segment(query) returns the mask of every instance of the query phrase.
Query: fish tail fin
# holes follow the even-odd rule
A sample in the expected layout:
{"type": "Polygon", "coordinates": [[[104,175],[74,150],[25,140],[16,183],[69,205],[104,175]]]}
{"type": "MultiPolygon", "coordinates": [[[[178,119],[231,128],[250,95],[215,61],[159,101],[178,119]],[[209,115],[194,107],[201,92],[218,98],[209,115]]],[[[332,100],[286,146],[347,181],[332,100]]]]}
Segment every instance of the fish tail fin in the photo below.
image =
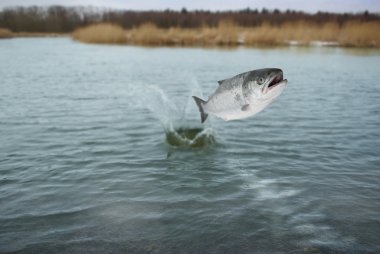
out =
{"type": "Polygon", "coordinates": [[[206,114],[203,107],[206,102],[203,100],[195,96],[191,96],[194,98],[195,102],[197,105],[199,109],[201,116],[201,123],[202,123],[207,120],[208,115],[207,112],[206,114]]]}

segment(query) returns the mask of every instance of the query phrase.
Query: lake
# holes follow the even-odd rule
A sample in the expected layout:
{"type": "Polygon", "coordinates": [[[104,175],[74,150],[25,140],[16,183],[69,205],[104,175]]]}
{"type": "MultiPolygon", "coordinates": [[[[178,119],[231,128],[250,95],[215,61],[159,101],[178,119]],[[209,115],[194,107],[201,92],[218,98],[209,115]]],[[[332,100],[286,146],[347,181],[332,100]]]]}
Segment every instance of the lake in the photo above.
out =
{"type": "Polygon", "coordinates": [[[88,45],[74,42],[68,38],[0,39],[0,252],[35,253],[355,253],[380,253],[380,50],[307,47],[212,49],[203,48],[150,48],[127,46],[88,45]],[[284,92],[273,104],[252,118],[227,122],[211,116],[202,126],[198,110],[191,96],[195,95],[206,99],[217,87],[217,81],[247,71],[264,67],[280,67],[289,83],[284,92]]]}

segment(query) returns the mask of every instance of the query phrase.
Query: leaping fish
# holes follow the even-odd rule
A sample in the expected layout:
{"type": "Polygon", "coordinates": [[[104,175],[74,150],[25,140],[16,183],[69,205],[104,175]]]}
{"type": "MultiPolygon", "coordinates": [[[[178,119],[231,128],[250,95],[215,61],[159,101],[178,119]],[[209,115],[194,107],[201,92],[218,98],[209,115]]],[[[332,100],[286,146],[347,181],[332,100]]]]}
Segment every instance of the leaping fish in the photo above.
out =
{"type": "Polygon", "coordinates": [[[283,91],[287,84],[287,80],[283,78],[283,73],[281,69],[273,68],[265,68],[263,69],[254,70],[239,74],[231,78],[219,81],[218,80],[219,86],[213,94],[205,101],[193,95],[193,97],[200,111],[202,124],[206,119],[210,113],[227,121],[246,118],[254,115],[261,111],[275,100],[283,91]]]}

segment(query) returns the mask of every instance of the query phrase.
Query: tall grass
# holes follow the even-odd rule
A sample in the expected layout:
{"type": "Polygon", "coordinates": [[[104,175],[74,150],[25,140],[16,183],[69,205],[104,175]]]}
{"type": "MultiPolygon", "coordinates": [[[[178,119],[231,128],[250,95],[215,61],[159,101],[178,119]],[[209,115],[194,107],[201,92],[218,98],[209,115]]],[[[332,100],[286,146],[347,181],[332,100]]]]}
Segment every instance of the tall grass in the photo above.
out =
{"type": "Polygon", "coordinates": [[[367,47],[369,46],[374,47],[380,47],[380,22],[368,22],[364,23],[356,22],[347,22],[342,28],[339,34],[338,42],[342,45],[346,46],[367,47]]]}
{"type": "Polygon", "coordinates": [[[238,27],[230,21],[224,21],[219,23],[218,28],[203,27],[192,29],[176,28],[162,29],[151,23],[146,23],[134,29],[127,31],[127,42],[133,44],[153,46],[156,45],[169,45],[190,46],[195,45],[199,46],[216,45],[236,45],[238,36],[236,29],[238,27]]]}
{"type": "Polygon", "coordinates": [[[295,41],[300,44],[308,44],[313,41],[335,41],[337,33],[339,29],[337,24],[331,23],[326,23],[321,26],[319,26],[313,23],[300,21],[300,22],[285,23],[280,26],[275,26],[265,23],[258,27],[253,28],[245,30],[245,44],[250,45],[274,45],[287,44],[290,42],[295,41]]]}
{"type": "Polygon", "coordinates": [[[54,33],[36,32],[13,32],[13,36],[16,37],[57,37],[68,36],[71,34],[59,33],[54,33]]]}
{"type": "Polygon", "coordinates": [[[333,22],[329,22],[319,25],[315,23],[303,21],[291,22],[287,22],[281,25],[274,25],[267,23],[254,27],[241,27],[230,20],[223,20],[215,27],[202,26],[198,28],[189,29],[172,27],[168,29],[159,28],[152,23],[145,23],[132,29],[124,30],[116,25],[106,24],[98,24],[76,30],[73,34],[74,39],[85,42],[98,43],[124,43],[140,45],[153,46],[234,46],[242,44],[247,46],[264,45],[287,45],[293,42],[303,45],[307,45],[314,41],[323,41],[337,43],[342,46],[361,47],[380,47],[380,22],[349,22],[345,23],[341,26],[333,22]]]}
{"type": "Polygon", "coordinates": [[[0,38],[9,38],[13,37],[13,33],[8,29],[2,28],[0,28],[0,38]]]}
{"type": "Polygon", "coordinates": [[[93,43],[118,44],[125,43],[127,38],[124,29],[117,25],[106,23],[101,24],[96,24],[86,27],[75,30],[72,34],[72,38],[82,42],[93,43]]]}

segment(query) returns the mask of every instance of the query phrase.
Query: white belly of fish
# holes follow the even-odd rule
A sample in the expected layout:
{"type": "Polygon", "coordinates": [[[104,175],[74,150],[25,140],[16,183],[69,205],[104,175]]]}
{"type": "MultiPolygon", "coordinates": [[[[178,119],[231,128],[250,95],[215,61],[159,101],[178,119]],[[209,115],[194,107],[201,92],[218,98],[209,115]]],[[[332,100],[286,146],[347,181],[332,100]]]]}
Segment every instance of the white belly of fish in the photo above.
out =
{"type": "Polygon", "coordinates": [[[212,114],[216,116],[221,118],[226,121],[240,119],[242,119],[250,117],[258,113],[264,109],[269,103],[264,103],[266,104],[260,103],[251,103],[246,110],[242,110],[242,107],[223,111],[215,112],[209,112],[212,114]]]}
{"type": "Polygon", "coordinates": [[[255,115],[261,111],[271,103],[272,103],[277,96],[264,100],[257,97],[253,97],[248,100],[244,98],[240,88],[239,90],[229,90],[219,94],[214,94],[208,101],[204,106],[206,113],[209,113],[221,118],[226,121],[239,119],[243,119],[255,115]]]}

